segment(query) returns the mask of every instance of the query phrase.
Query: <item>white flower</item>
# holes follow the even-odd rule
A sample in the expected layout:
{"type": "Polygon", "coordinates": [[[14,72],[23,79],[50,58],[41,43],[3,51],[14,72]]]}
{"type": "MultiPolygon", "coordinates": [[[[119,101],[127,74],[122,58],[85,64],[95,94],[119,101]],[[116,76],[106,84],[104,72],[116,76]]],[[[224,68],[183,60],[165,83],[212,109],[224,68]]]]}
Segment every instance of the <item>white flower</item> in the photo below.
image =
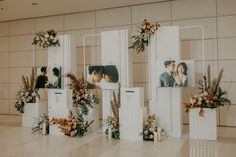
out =
{"type": "Polygon", "coordinates": [[[148,135],[148,131],[146,129],[144,132],[144,135],[148,135]]]}
{"type": "Polygon", "coordinates": [[[25,94],[26,98],[29,94],[29,92],[26,92],[25,94]]]}
{"type": "Polygon", "coordinates": [[[36,96],[36,93],[34,92],[33,91],[32,96],[36,96]]]}
{"type": "Polygon", "coordinates": [[[208,95],[208,94],[205,90],[203,94],[206,96],[208,95]]]}
{"type": "Polygon", "coordinates": [[[152,134],[148,137],[151,139],[153,139],[153,135],[152,134]]]}
{"type": "Polygon", "coordinates": [[[56,43],[57,41],[56,37],[55,39],[54,37],[53,43],[56,43]]]}
{"type": "Polygon", "coordinates": [[[39,35],[38,37],[37,35],[35,40],[39,41],[37,40],[39,40],[39,35]]]}
{"type": "Polygon", "coordinates": [[[149,128],[150,133],[151,132],[154,132],[154,129],[153,128],[149,128]]]}
{"type": "Polygon", "coordinates": [[[44,37],[47,38],[50,36],[47,34],[45,34],[44,37]]]}
{"type": "Polygon", "coordinates": [[[51,39],[55,39],[54,38],[51,34],[49,38],[51,39]]]}

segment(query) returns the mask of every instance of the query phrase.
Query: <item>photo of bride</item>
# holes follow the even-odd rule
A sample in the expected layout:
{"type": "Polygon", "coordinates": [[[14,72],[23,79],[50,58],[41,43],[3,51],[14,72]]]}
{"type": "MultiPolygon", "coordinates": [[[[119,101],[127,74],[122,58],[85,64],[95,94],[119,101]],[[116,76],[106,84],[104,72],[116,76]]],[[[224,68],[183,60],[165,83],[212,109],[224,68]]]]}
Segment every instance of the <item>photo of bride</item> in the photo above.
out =
{"type": "Polygon", "coordinates": [[[194,61],[190,60],[183,60],[185,61],[178,60],[180,61],[173,60],[169,60],[167,61],[158,61],[157,64],[158,69],[160,69],[157,76],[158,80],[157,86],[160,87],[193,87],[194,85],[194,73],[195,75],[194,68],[194,61]]]}

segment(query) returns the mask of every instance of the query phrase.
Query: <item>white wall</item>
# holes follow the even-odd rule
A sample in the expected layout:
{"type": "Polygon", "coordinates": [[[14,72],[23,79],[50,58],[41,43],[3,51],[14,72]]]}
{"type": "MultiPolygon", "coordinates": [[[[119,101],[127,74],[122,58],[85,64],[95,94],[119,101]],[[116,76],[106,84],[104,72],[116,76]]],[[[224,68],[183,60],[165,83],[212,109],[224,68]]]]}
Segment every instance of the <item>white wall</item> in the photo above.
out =
{"type": "MultiPolygon", "coordinates": [[[[188,25],[204,25],[205,29],[206,47],[205,46],[207,63],[211,64],[213,76],[217,75],[222,66],[225,70],[223,80],[221,84],[228,91],[233,104],[230,110],[224,109],[218,110],[218,124],[228,126],[236,126],[236,97],[232,94],[236,92],[236,74],[232,68],[236,66],[236,55],[235,51],[236,33],[236,0],[179,0],[178,1],[157,3],[117,8],[87,12],[70,14],[40,18],[36,18],[13,21],[9,21],[0,23],[0,73],[2,74],[0,78],[0,114],[18,114],[15,110],[14,106],[15,98],[15,94],[20,82],[21,75],[25,74],[29,75],[31,71],[32,61],[32,48],[31,44],[35,33],[41,30],[44,31],[51,28],[55,29],[60,34],[71,34],[76,35],[77,45],[77,72],[79,75],[82,71],[82,35],[90,33],[100,33],[101,31],[121,29],[128,29],[130,37],[135,31],[135,27],[145,18],[149,21],[153,22],[158,21],[162,26],[175,25],[185,26],[188,25]]],[[[200,30],[193,30],[181,32],[183,59],[196,59],[196,65],[197,77],[200,78],[202,61],[201,51],[200,30]]],[[[134,86],[141,86],[145,88],[145,98],[147,103],[149,98],[148,88],[149,84],[147,60],[148,56],[147,52],[140,54],[134,54],[133,60],[134,76],[134,86]]],[[[86,42],[88,51],[87,60],[87,64],[91,63],[100,64],[101,59],[100,50],[100,38],[89,38],[86,42]]],[[[36,65],[41,66],[47,64],[47,49],[36,48],[36,65]]],[[[183,94],[184,102],[188,102],[190,97],[195,91],[191,89],[185,89],[183,94]]],[[[184,122],[188,123],[187,113],[184,116],[184,122]]],[[[41,98],[46,101],[46,95],[41,98]]]]}

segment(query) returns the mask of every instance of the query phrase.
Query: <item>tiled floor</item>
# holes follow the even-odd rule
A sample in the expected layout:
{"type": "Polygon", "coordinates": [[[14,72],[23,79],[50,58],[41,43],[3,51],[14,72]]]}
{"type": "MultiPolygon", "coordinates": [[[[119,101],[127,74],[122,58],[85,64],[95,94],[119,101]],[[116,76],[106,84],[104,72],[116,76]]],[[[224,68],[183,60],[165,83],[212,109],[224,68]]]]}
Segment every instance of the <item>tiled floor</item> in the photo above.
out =
{"type": "Polygon", "coordinates": [[[85,136],[80,138],[76,137],[56,136],[50,135],[46,136],[38,135],[32,135],[30,129],[18,127],[6,126],[0,126],[0,157],[145,157],[214,157],[236,157],[236,139],[228,138],[219,138],[217,142],[212,141],[190,140],[186,136],[181,139],[168,138],[161,142],[156,143],[152,142],[135,141],[123,140],[117,140],[109,139],[101,134],[103,133],[90,132],[85,136]]]}

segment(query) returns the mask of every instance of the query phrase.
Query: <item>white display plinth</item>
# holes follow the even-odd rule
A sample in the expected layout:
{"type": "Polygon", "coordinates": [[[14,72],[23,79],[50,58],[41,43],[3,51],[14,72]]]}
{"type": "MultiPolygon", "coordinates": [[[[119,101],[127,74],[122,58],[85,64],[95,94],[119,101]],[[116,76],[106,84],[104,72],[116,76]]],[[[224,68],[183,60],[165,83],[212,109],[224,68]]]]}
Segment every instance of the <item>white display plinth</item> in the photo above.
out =
{"type": "MultiPolygon", "coordinates": [[[[71,90],[61,89],[52,89],[48,91],[49,96],[48,97],[48,113],[50,121],[53,117],[58,118],[67,118],[69,109],[72,107],[72,92],[71,90]]],[[[62,134],[56,125],[54,126],[50,126],[50,134],[58,135],[62,135],[62,134]]]]}
{"type": "Polygon", "coordinates": [[[190,139],[199,139],[212,140],[216,140],[217,138],[217,128],[216,113],[216,109],[212,109],[204,108],[204,115],[203,117],[199,116],[199,114],[200,108],[194,108],[189,110],[189,124],[190,132],[190,139]]]}
{"type": "Polygon", "coordinates": [[[189,157],[215,157],[220,156],[222,155],[217,154],[219,147],[218,148],[218,143],[214,141],[198,140],[189,140],[190,146],[189,157]]]}
{"type": "Polygon", "coordinates": [[[36,121],[37,123],[37,119],[38,119],[44,114],[42,113],[47,113],[46,105],[41,103],[26,103],[24,109],[24,114],[22,116],[22,127],[33,127],[35,123],[36,121]]]}
{"type": "Polygon", "coordinates": [[[140,134],[143,130],[143,126],[144,112],[144,89],[142,88],[121,88],[121,106],[119,111],[120,131],[120,138],[123,139],[138,140],[142,140],[142,136],[140,136],[140,134]]]}

